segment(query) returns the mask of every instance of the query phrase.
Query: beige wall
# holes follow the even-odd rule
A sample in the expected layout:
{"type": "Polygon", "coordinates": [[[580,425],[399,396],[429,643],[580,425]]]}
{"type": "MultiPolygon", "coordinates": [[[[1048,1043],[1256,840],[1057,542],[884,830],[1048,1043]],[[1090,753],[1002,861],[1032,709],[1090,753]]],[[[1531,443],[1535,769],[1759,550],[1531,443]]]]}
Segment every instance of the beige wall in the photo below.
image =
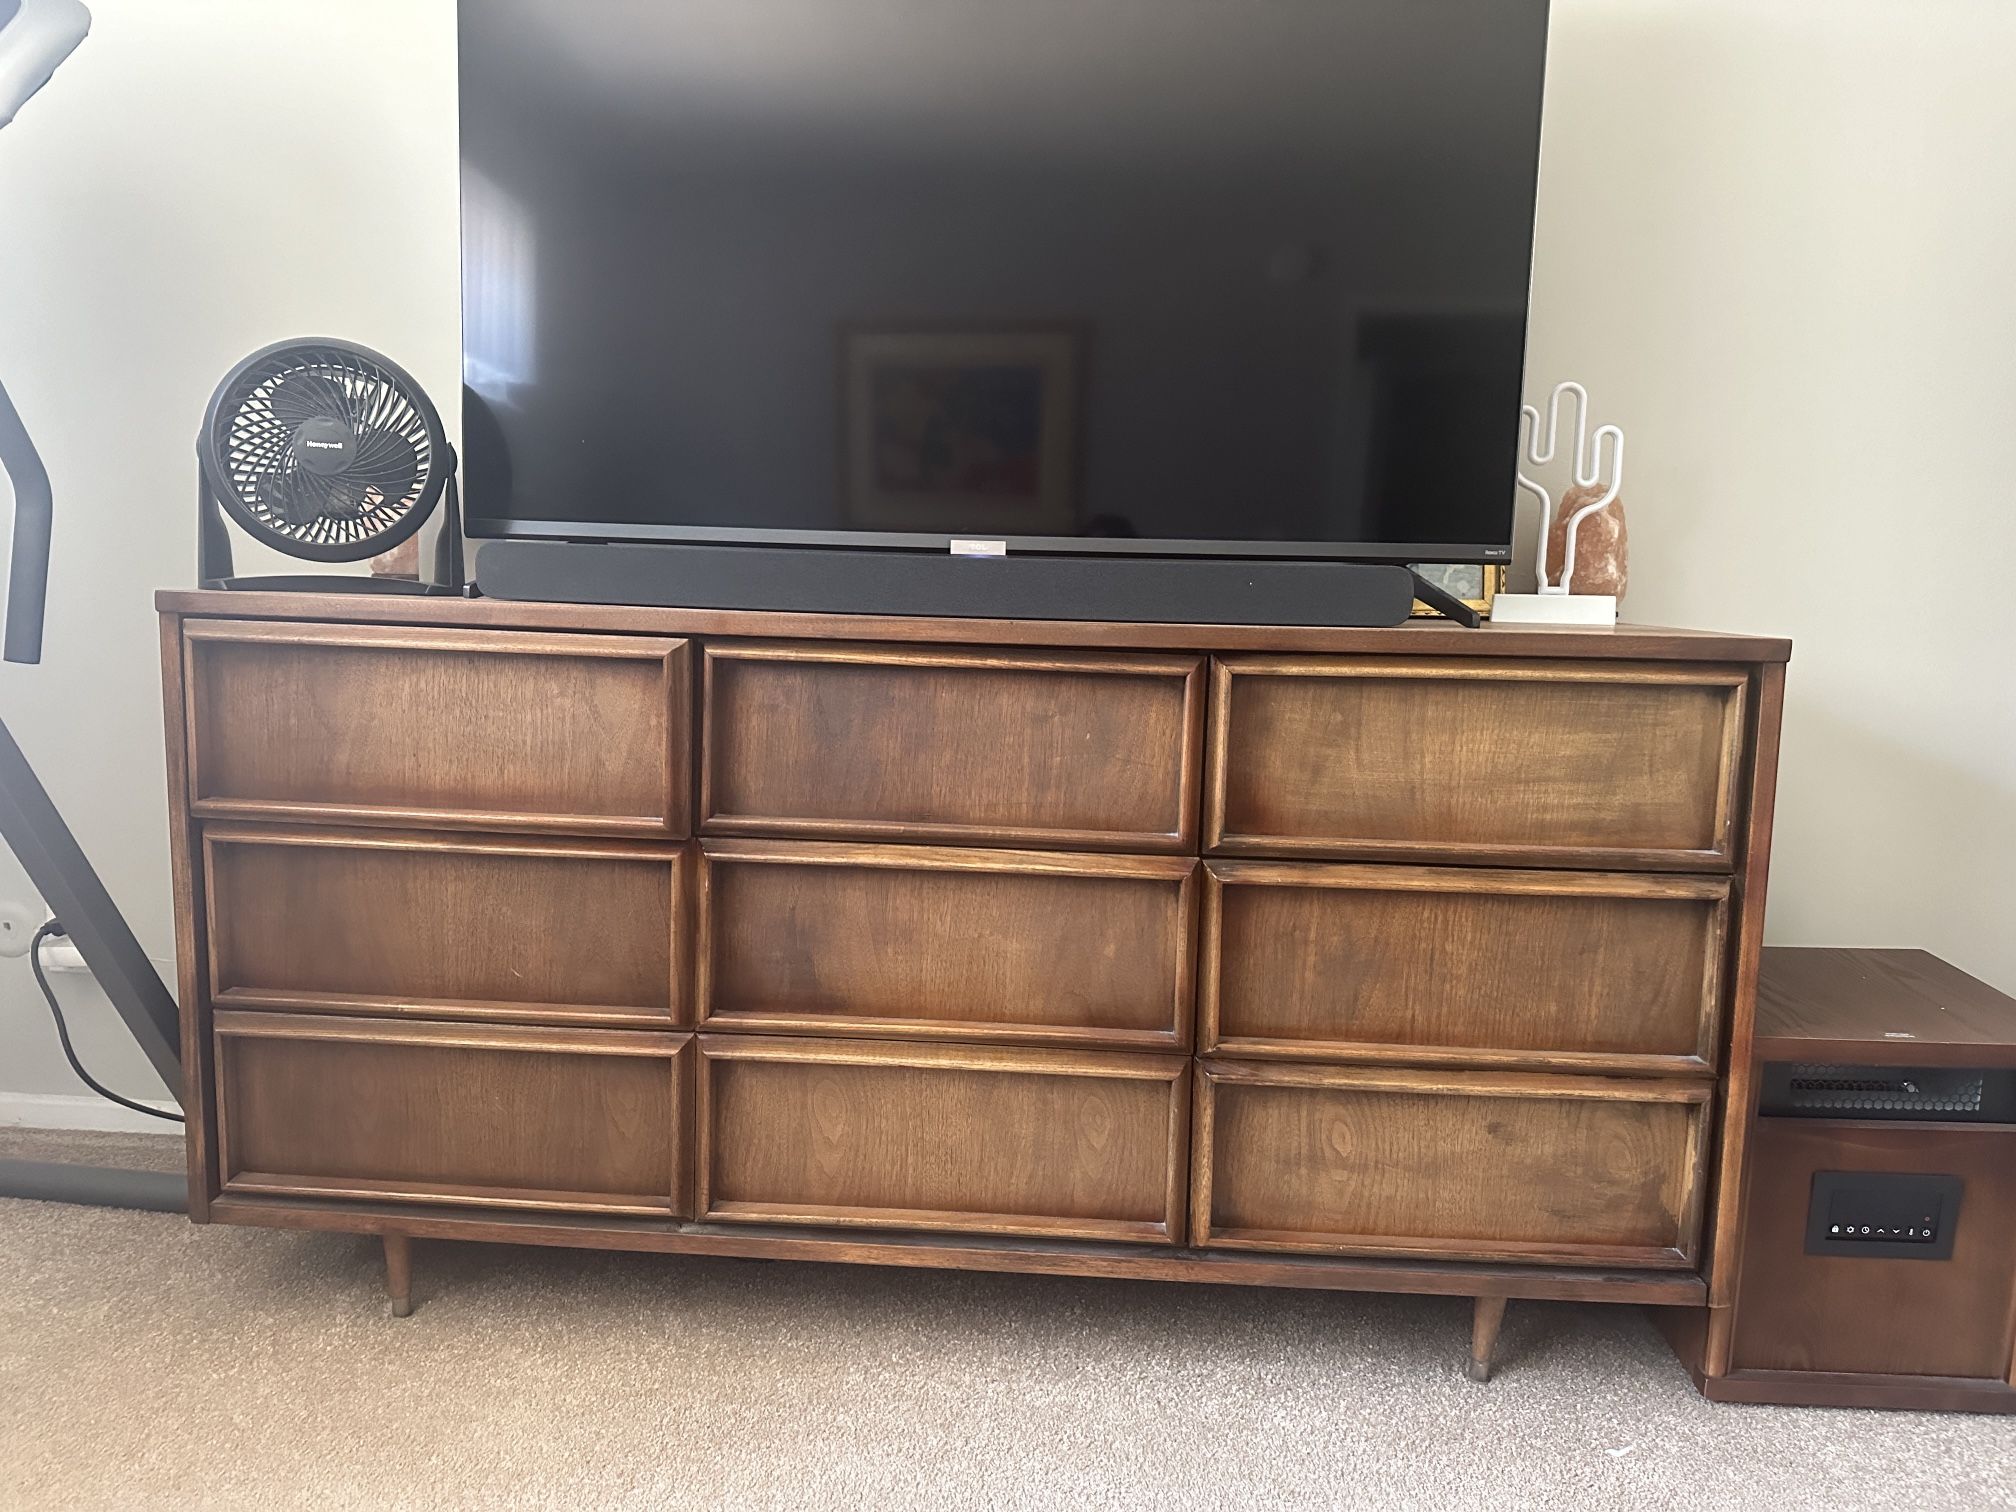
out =
{"type": "MultiPolygon", "coordinates": [[[[2016,511],[2016,7],[1990,0],[1556,0],[1529,376],[1534,393],[1574,375],[1631,435],[1632,618],[1795,637],[1770,931],[1780,941],[1922,944],[2016,992],[2016,511]]],[[[0,372],[43,447],[60,496],[46,664],[0,667],[0,706],[154,956],[171,954],[152,589],[191,576],[192,436],[210,387],[235,358],[282,335],[337,333],[388,350],[444,402],[457,391],[452,5],[412,0],[96,0],[96,32],[0,139],[0,372]]],[[[29,1094],[72,1092],[21,961],[0,961],[0,1119],[29,1094]]],[[[144,1091],[147,1075],[86,983],[68,983],[86,1056],[117,1086],[144,1091]]],[[[0,854],[0,898],[28,901],[19,868],[0,854]]]]}
{"type": "Polygon", "coordinates": [[[2016,7],[1991,0],[1555,0],[1527,388],[1533,395],[1572,375],[1628,433],[1633,619],[1781,633],[1794,638],[1768,927],[1777,942],[1921,945],[2016,993],[2016,7]]]}
{"type": "MultiPolygon", "coordinates": [[[[444,402],[460,395],[453,6],[445,0],[92,0],[94,32],[0,136],[0,373],[44,455],[58,497],[45,660],[39,668],[0,664],[0,709],[152,956],[172,956],[154,589],[193,581],[194,437],[212,387],[234,361],[271,340],[307,334],[341,335],[388,351],[444,402]]],[[[64,1117],[69,1110],[7,1102],[8,1095],[76,1093],[23,960],[0,959],[0,1117],[64,1117]]],[[[88,979],[60,979],[87,1065],[116,1089],[158,1092],[144,1062],[88,979]]],[[[12,857],[0,848],[0,900],[31,899],[12,857]]],[[[281,570],[290,565],[239,540],[241,570],[281,570]]]]}

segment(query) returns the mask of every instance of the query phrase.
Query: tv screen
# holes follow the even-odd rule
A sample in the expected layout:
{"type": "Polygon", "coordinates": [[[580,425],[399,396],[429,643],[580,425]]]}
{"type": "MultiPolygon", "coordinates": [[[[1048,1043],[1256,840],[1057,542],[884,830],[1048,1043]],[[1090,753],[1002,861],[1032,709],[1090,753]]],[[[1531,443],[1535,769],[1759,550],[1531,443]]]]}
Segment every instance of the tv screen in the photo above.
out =
{"type": "Polygon", "coordinates": [[[1547,21],[1546,0],[653,0],[465,0],[460,9],[465,465],[473,535],[946,547],[955,538],[1003,539],[1014,549],[1484,561],[1508,558],[1547,21]]]}

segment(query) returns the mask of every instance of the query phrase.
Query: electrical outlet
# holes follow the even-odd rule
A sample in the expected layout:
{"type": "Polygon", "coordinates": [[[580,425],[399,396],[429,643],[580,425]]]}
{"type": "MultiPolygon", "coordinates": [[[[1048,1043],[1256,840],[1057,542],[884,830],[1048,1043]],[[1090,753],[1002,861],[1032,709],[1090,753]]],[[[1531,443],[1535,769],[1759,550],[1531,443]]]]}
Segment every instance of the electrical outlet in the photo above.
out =
{"type": "Polygon", "coordinates": [[[0,958],[14,958],[28,955],[34,935],[48,916],[44,910],[10,902],[0,901],[0,958]]]}

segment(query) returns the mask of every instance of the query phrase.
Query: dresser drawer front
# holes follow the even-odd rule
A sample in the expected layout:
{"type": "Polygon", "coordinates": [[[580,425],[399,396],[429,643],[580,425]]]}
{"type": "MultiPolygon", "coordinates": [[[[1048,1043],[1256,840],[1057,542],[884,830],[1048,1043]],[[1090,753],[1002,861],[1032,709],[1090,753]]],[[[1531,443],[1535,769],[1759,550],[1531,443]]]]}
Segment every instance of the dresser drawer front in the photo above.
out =
{"type": "Polygon", "coordinates": [[[702,1035],[701,1046],[699,1205],[702,1218],[1170,1243],[1180,1236],[1188,1121],[1188,1062],[1181,1057],[781,1039],[741,1035],[702,1035]]]}
{"type": "Polygon", "coordinates": [[[225,1192],[663,1216],[687,1213],[691,1036],[577,1029],[547,1030],[220,1011],[215,1017],[219,1143],[225,1192]]]}
{"type": "Polygon", "coordinates": [[[727,840],[705,842],[701,867],[698,996],[702,1023],[709,1027],[908,1037],[1006,1038],[1035,1043],[1102,1043],[1122,1048],[1187,1047],[1192,1016],[1194,861],[1180,858],[727,840]]]}
{"type": "Polygon", "coordinates": [[[1746,673],[1741,668],[1683,665],[1416,659],[1233,657],[1217,661],[1205,839],[1211,852],[1679,870],[1728,870],[1732,865],[1746,673]]]}
{"type": "Polygon", "coordinates": [[[705,648],[701,831],[711,835],[801,834],[817,837],[962,842],[1037,847],[1179,851],[1194,848],[1203,708],[1202,658],[1184,656],[975,651],[754,642],[710,644],[705,648]]]}
{"type": "Polygon", "coordinates": [[[1700,1075],[1712,1070],[1722,991],[1729,884],[1721,878],[1390,866],[1213,861],[1206,870],[1200,997],[1201,1049],[1310,1059],[1513,1065],[1700,1075]]]}
{"type": "Polygon", "coordinates": [[[1198,1158],[1193,1206],[1198,1244],[1245,1249],[1684,1269],[1696,1261],[1709,1091],[1707,1084],[1494,1073],[1447,1074],[1205,1061],[1199,1067],[1198,1158]]]}
{"type": "Polygon", "coordinates": [[[201,817],[251,817],[489,829],[682,836],[690,822],[690,671],[686,642],[659,638],[373,626],[191,620],[184,625],[192,812],[201,817]]]}
{"type": "Polygon", "coordinates": [[[211,994],[216,1004],[445,1018],[554,1021],[662,1028],[686,1020],[688,862],[683,848],[641,843],[212,826],[203,837],[211,994]]]}

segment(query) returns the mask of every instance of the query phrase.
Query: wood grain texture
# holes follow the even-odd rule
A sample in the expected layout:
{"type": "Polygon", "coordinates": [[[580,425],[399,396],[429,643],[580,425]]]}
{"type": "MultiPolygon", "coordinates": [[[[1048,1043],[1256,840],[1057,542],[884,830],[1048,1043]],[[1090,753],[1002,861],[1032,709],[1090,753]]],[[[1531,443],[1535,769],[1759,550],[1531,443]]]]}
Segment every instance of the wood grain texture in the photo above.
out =
{"type": "Polygon", "coordinates": [[[1123,1048],[1187,1048],[1191,1031],[1195,862],[1189,859],[725,839],[705,842],[700,872],[697,1003],[704,1027],[907,1037],[1004,1038],[1028,1043],[1105,1044],[1123,1048]]]}
{"type": "Polygon", "coordinates": [[[683,847],[633,842],[438,836],[387,831],[287,829],[213,825],[204,837],[209,965],[214,1000],[221,1006],[366,1012],[427,1018],[529,1019],[665,1028],[688,1018],[687,862],[683,847]]]}
{"type": "Polygon", "coordinates": [[[1758,980],[1761,966],[1785,685],[1785,666],[1767,664],[1754,669],[1751,680],[1745,758],[1747,799],[1735,898],[1736,924],[1730,943],[1730,1003],[1716,1146],[1705,1232],[1710,1311],[1702,1363],[1705,1375],[1719,1376],[1728,1370],[1735,1287],[1744,1238],[1738,1217],[1744,1193],[1746,1148],[1755,1117],[1759,1080],[1754,1051],[1758,980]]]}
{"type": "Polygon", "coordinates": [[[1509,664],[1471,658],[1437,661],[1232,656],[1216,660],[1204,844],[1213,853],[1673,870],[1728,870],[1734,859],[1746,672],[1740,667],[1537,662],[1509,664]]]}
{"type": "Polygon", "coordinates": [[[213,1038],[209,1023],[209,997],[201,923],[206,904],[200,872],[198,831],[189,813],[188,755],[182,632],[180,616],[166,612],[159,617],[159,652],[163,691],[171,893],[173,902],[182,1084],[177,1090],[183,1112],[189,1215],[195,1223],[209,1222],[209,1204],[219,1187],[211,1090],[214,1075],[213,1038]]]}
{"type": "Polygon", "coordinates": [[[201,817],[400,824],[502,830],[526,829],[678,836],[688,832],[690,815],[690,676],[685,642],[645,638],[199,620],[184,625],[192,810],[201,817]]]}
{"type": "Polygon", "coordinates": [[[385,1267],[385,1288],[392,1315],[396,1317],[409,1316],[411,1311],[411,1239],[407,1234],[387,1232],[382,1238],[385,1267]]]}
{"type": "Polygon", "coordinates": [[[1786,661],[1792,644],[1784,638],[1622,624],[1603,628],[1488,624],[1477,631],[1422,621],[1390,628],[1309,627],[852,615],[518,602],[496,599],[378,599],[326,594],[160,590],[156,609],[178,614],[286,621],[407,624],[662,635],[1022,646],[1254,651],[1358,655],[1379,654],[1661,660],[1786,661]]]}
{"type": "Polygon", "coordinates": [[[213,1016],[218,1040],[218,1115],[224,1191],[645,1214],[687,1212],[691,1036],[615,1031],[410,1023],[305,1015],[219,1011],[213,1016]]]}
{"type": "MultiPolygon", "coordinates": [[[[1734,864],[1722,1055],[1745,1034],[1744,963],[1754,971],[1784,642],[1639,630],[1335,630],[894,619],[196,593],[161,599],[170,742],[197,759],[172,792],[187,849],[176,878],[187,1040],[207,1056],[192,1142],[226,1150],[219,1221],[620,1248],[1279,1285],[1702,1304],[1702,1148],[1712,1096],[1701,1055],[1677,1052],[1678,990],[1643,961],[1683,957],[1678,928],[1628,928],[1656,912],[1712,909],[1734,864]],[[1321,888],[1243,879],[1246,892],[1300,897],[1310,917],[1239,920],[1255,944],[1218,959],[1258,1034],[1193,1074],[1185,1045],[1204,812],[1205,650],[1291,663],[1283,678],[1319,681],[1346,658],[1416,692],[1393,703],[1388,733],[1429,786],[1552,801],[1590,784],[1639,796],[1591,821],[1601,843],[1533,846],[1480,832],[1460,796],[1373,795],[1463,822],[1452,840],[1267,842],[1282,872],[1371,873],[1370,885],[1321,888]],[[685,690],[685,636],[720,635],[745,719],[721,770],[793,800],[724,814],[709,840],[731,908],[709,924],[734,970],[713,975],[709,1128],[699,1126],[698,1045],[682,1035],[604,1027],[682,1018],[676,925],[665,934],[666,1015],[636,986],[659,957],[635,933],[640,893],[608,882],[632,855],[656,855],[678,914],[675,845],[715,764],[689,765],[703,713],[685,690]],[[1528,934],[1638,955],[1637,1019],[1564,989],[1520,1013],[1495,992],[1464,997],[1464,1033],[1438,1037],[1424,948],[1439,919],[1465,977],[1489,976],[1528,934]],[[439,890],[465,900],[470,956],[386,930],[385,981],[343,978],[343,994],[212,980],[212,945],[271,980],[285,967],[371,969],[310,938],[301,918],[439,890]],[[251,877],[214,917],[203,885],[201,823],[235,846],[243,817],[346,860],[286,909],[251,877]],[[501,727],[461,755],[470,783],[519,787],[503,800],[420,789],[428,729],[365,698],[390,673],[439,706],[478,687],[501,727]],[[569,690],[599,684],[619,706],[662,710],[665,733],[652,774],[600,725],[566,739],[597,762],[588,791],[535,748],[567,710],[536,686],[557,667],[569,690]],[[355,777],[354,758],[324,732],[349,725],[394,733],[364,797],[216,795],[206,752],[228,735],[258,771],[355,777]],[[1469,748],[1453,766],[1428,759],[1435,689],[1479,685],[1539,733],[1495,768],[1469,748]],[[1295,1128],[1323,1118],[1235,1102],[1277,1092],[1354,1100],[1369,1176],[1335,1181],[1294,1157],[1295,1128]],[[513,911],[570,908],[614,927],[596,955],[511,958],[513,911]],[[1287,1229],[1211,1233],[1211,1180],[1230,1175],[1236,1202],[1301,1201],[1287,1229]],[[1703,787],[1721,850],[1643,844],[1617,820],[1696,812],[1703,787]],[[1392,1020],[1356,1007],[1334,1041],[1330,1000],[1301,991],[1350,969],[1392,1020]],[[1265,1131],[1246,1167],[1205,1159],[1227,1117],[1265,1131]],[[1303,868],[1287,861],[1463,862],[1454,894],[1422,866],[1303,868]],[[573,986],[554,1003],[496,997],[510,972],[573,986]],[[507,881],[562,862],[596,867],[603,884],[507,881]],[[1189,1250],[1192,1075],[1197,1115],[1200,1250],[1189,1250]],[[1711,724],[1658,713],[1719,707],[1715,757],[1680,736],[1711,724]],[[731,1210],[691,1224],[701,1173],[731,1210]],[[246,696],[228,719],[195,707],[235,681],[246,696]],[[1337,1206],[1373,1203],[1362,1250],[1337,1206]],[[1480,864],[1552,869],[1493,887],[1480,864]],[[1655,728],[1661,770],[1628,748],[1655,728]],[[1582,907],[1616,910],[1608,929],[1569,918],[1582,907]],[[1521,930],[1490,909],[1546,908],[1521,930]],[[1361,933],[1345,958],[1333,903],[1361,933]],[[1552,1077],[1477,1070],[1494,1064],[1573,1072],[1552,1077]],[[752,1136],[717,1142],[718,1113],[752,1136]],[[1750,721],[1726,717],[1748,679],[1750,721]],[[363,854],[406,869],[377,878],[363,854]]],[[[1289,720],[1255,750],[1278,767],[1237,777],[1282,803],[1324,731],[1289,720]]],[[[1504,754],[1482,720],[1463,739],[1504,754]]],[[[1212,730],[1227,781],[1231,729],[1212,730]]]]}
{"type": "Polygon", "coordinates": [[[1509,1065],[1697,1076],[1711,1072],[1719,1023],[1729,884],[1717,878],[1414,867],[1213,861],[1207,866],[1200,971],[1200,1047],[1234,1054],[1340,1060],[1509,1065]]]}
{"type": "Polygon", "coordinates": [[[704,1218],[1172,1243],[1180,1241],[1188,1122],[1188,1062],[1180,1057],[702,1035],[699,1116],[699,1215],[704,1218]]]}
{"type": "Polygon", "coordinates": [[[664,1219],[587,1213],[556,1215],[498,1209],[469,1212],[311,1198],[226,1195],[215,1205],[214,1222],[350,1233],[406,1232],[418,1238],[987,1272],[1473,1297],[1482,1293],[1534,1299],[1699,1307],[1706,1290],[1697,1274],[1677,1272],[1189,1250],[1134,1244],[1008,1236],[930,1235],[734,1223],[680,1223],[664,1219]]]}
{"type": "Polygon", "coordinates": [[[1702,1381],[1703,1395],[1716,1402],[1937,1412],[2016,1414],[2016,1390],[2005,1383],[1984,1380],[1917,1376],[1745,1370],[1702,1381]]]}
{"type": "Polygon", "coordinates": [[[1474,1303],[1470,1355],[1465,1371],[1467,1378],[1481,1383],[1490,1381],[1493,1373],[1497,1343],[1506,1308],[1507,1299],[1501,1295],[1484,1295],[1476,1298],[1474,1303]]]}
{"type": "Polygon", "coordinates": [[[1773,946],[1761,950],[1754,1059],[1924,1066],[2008,1067],[2016,1064],[2016,1000],[1923,950],[1773,946]]]}
{"type": "Polygon", "coordinates": [[[1355,1069],[1200,1061],[1192,1229],[1199,1244],[1227,1247],[1679,1268],[1692,1264],[1697,1246],[1707,1084],[1569,1076],[1355,1069]]]}
{"type": "Polygon", "coordinates": [[[1194,849],[1204,701],[1202,658],[1113,653],[996,652],[872,646],[709,642],[704,651],[700,829],[706,835],[765,834],[1066,848],[1177,851],[1194,849]]]}
{"type": "Polygon", "coordinates": [[[1734,1308],[1731,1372],[1761,1370],[1867,1375],[1972,1378],[2007,1385],[2016,1315],[2016,1128],[1956,1125],[1875,1125],[1816,1119],[1760,1119],[1752,1133],[1743,1265],[1734,1308]],[[1807,1255],[1803,1250],[1812,1179],[1817,1171],[1935,1173],[1959,1176],[1964,1183],[1949,1261],[1807,1255]]]}

